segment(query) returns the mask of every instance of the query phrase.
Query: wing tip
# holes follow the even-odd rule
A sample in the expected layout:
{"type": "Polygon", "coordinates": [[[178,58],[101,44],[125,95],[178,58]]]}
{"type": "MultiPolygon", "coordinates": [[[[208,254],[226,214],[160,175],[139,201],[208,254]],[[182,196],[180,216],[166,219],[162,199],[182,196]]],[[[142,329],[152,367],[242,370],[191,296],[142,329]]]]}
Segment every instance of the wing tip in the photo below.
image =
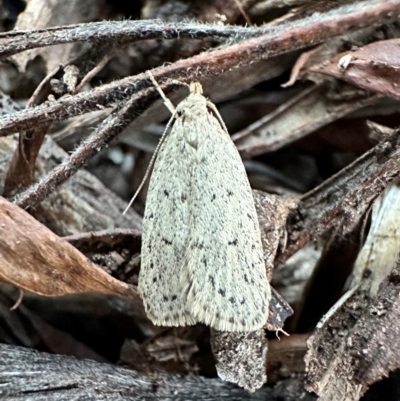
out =
{"type": "Polygon", "coordinates": [[[196,321],[197,321],[211,327],[216,330],[222,331],[241,332],[249,332],[258,330],[264,327],[267,323],[269,311],[268,304],[264,312],[258,311],[252,314],[248,313],[239,315],[237,314],[230,314],[223,310],[217,311],[213,311],[207,310],[199,305],[192,308],[192,313],[196,321]]]}
{"type": "Polygon", "coordinates": [[[250,317],[250,319],[248,314],[246,317],[230,316],[225,313],[222,314],[217,312],[213,313],[207,312],[203,309],[197,307],[192,314],[187,313],[161,314],[155,314],[148,309],[150,308],[145,308],[147,316],[155,326],[171,327],[192,326],[199,323],[202,323],[218,331],[241,332],[251,332],[261,329],[266,325],[268,318],[268,313],[265,314],[259,313],[250,317]]]}

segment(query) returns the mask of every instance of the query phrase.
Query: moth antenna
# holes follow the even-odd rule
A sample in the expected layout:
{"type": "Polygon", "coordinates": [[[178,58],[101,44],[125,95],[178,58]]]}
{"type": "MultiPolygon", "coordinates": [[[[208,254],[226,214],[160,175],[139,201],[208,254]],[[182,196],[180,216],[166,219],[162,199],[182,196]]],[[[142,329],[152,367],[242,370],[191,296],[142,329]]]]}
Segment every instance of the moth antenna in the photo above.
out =
{"type": "Polygon", "coordinates": [[[168,130],[171,124],[174,119],[176,114],[176,110],[172,103],[165,95],[163,91],[156,81],[154,77],[150,71],[147,72],[152,82],[155,86],[160,95],[164,101],[164,103],[171,112],[172,116],[168,122],[160,140],[156,148],[150,161],[149,165],[143,178],[138,188],[127,206],[123,212],[124,216],[132,205],[134,201],[143,187],[148,177],[153,166],[158,153],[161,146],[165,139],[168,130]]]}
{"type": "MultiPolygon", "coordinates": [[[[192,82],[189,84],[182,82],[178,80],[172,79],[170,79],[166,81],[168,82],[168,83],[176,85],[185,86],[189,89],[190,93],[194,93],[203,94],[203,90],[202,85],[198,82],[192,82]]],[[[154,80],[154,77],[152,77],[152,80],[154,80]]],[[[161,87],[160,90],[162,90],[161,87]]]]}
{"type": "Polygon", "coordinates": [[[132,205],[134,201],[143,187],[148,177],[153,166],[158,153],[161,146],[164,141],[171,124],[175,117],[176,112],[174,112],[174,113],[168,122],[159,142],[156,148],[150,161],[149,165],[143,178],[138,188],[133,196],[130,201],[128,205],[125,209],[122,214],[125,215],[126,213],[132,205]]]}
{"type": "Polygon", "coordinates": [[[157,82],[154,77],[151,71],[147,71],[148,75],[149,75],[150,79],[162,98],[165,105],[168,108],[172,115],[176,114],[175,113],[175,108],[171,101],[168,99],[162,89],[157,82]]]}
{"type": "Polygon", "coordinates": [[[174,85],[186,86],[186,87],[190,88],[190,85],[184,82],[182,82],[178,80],[172,79],[168,79],[167,82],[174,85]]]}
{"type": "Polygon", "coordinates": [[[229,133],[225,124],[222,118],[215,105],[212,103],[208,101],[207,100],[207,105],[215,114],[223,129],[229,134],[229,133]]]}

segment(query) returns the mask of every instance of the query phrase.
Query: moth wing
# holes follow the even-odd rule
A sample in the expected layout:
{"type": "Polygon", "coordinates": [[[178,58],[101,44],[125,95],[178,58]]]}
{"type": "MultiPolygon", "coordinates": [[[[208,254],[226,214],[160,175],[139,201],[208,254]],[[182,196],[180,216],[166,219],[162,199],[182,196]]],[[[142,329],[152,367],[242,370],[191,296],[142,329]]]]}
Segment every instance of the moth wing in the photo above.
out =
{"type": "Polygon", "coordinates": [[[190,231],[190,237],[186,257],[189,274],[193,279],[188,296],[188,305],[195,319],[222,331],[252,331],[263,327],[267,320],[270,295],[270,288],[267,280],[262,248],[260,230],[251,189],[243,163],[237,150],[226,131],[222,129],[218,121],[210,113],[202,129],[211,133],[197,151],[197,159],[193,166],[192,181],[198,184],[192,186],[192,200],[189,211],[191,218],[189,225],[194,229],[190,231]]]}
{"type": "Polygon", "coordinates": [[[190,286],[184,261],[188,241],[190,189],[192,180],[193,154],[183,137],[182,132],[177,129],[175,124],[160,150],[150,180],[143,223],[141,262],[138,288],[148,316],[154,324],[169,326],[194,325],[196,321],[187,309],[187,295],[190,286]]]}

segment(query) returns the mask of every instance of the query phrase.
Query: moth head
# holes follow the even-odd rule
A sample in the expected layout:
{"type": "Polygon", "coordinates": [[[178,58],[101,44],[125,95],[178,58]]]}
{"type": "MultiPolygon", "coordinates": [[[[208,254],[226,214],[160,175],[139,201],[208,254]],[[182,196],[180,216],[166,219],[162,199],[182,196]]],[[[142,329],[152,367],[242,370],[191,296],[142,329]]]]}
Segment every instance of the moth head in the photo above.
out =
{"type": "Polygon", "coordinates": [[[201,95],[203,94],[203,90],[202,85],[198,82],[192,82],[189,86],[190,92],[191,94],[195,94],[196,93],[201,95]]]}

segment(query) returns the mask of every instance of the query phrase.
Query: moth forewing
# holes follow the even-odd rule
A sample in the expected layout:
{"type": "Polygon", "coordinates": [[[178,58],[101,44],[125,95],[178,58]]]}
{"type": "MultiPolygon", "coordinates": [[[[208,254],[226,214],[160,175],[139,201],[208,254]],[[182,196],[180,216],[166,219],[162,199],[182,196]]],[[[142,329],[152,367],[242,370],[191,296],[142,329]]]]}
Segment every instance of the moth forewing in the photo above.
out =
{"type": "Polygon", "coordinates": [[[143,299],[147,313],[155,324],[170,326],[189,325],[202,322],[218,330],[233,331],[251,331],[263,327],[267,319],[270,294],[263,257],[260,232],[252,193],[242,161],[214,105],[212,109],[217,118],[206,108],[211,105],[202,95],[197,85],[194,90],[176,109],[175,120],[170,133],[160,149],[150,181],[143,224],[142,264],[139,280],[139,291],[143,299]]]}

